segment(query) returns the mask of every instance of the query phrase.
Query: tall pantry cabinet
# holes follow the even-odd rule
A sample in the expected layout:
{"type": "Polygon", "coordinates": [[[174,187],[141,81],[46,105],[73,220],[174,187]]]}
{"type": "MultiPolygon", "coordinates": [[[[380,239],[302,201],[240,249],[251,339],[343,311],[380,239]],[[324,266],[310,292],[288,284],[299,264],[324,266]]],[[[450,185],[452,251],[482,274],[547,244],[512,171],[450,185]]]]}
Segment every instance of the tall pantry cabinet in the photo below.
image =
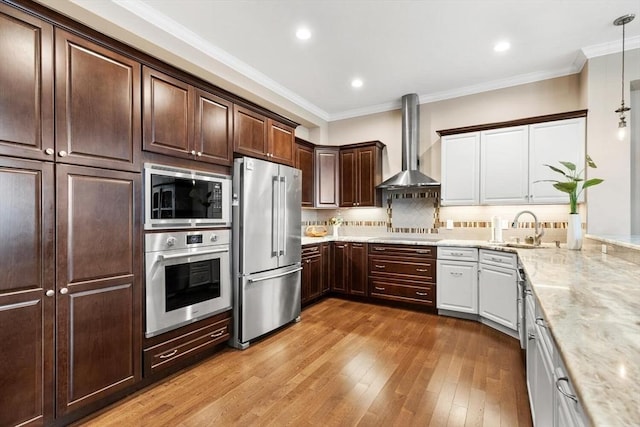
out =
{"type": "Polygon", "coordinates": [[[0,122],[0,238],[3,242],[0,259],[0,342],[0,385],[2,400],[0,407],[0,425],[47,424],[70,413],[88,411],[96,404],[141,379],[141,312],[141,242],[138,198],[141,182],[139,171],[140,111],[140,64],[123,56],[13,8],[0,3],[0,122]]]}

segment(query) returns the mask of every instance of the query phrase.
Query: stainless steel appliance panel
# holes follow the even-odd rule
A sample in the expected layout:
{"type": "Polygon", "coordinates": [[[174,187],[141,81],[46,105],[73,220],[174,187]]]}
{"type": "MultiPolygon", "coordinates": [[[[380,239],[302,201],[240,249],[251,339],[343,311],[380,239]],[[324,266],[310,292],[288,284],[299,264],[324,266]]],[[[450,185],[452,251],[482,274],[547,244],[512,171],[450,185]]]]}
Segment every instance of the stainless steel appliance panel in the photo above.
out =
{"type": "Polygon", "coordinates": [[[286,266],[301,262],[301,172],[297,169],[281,165],[279,174],[282,187],[282,203],[281,218],[282,242],[280,247],[279,266],[286,266]]]}
{"type": "Polygon", "coordinates": [[[239,339],[242,343],[246,343],[258,337],[298,318],[301,310],[301,268],[298,264],[294,266],[253,275],[243,277],[241,287],[242,296],[241,319],[241,333],[239,339]]]}
{"type": "Polygon", "coordinates": [[[215,230],[213,231],[200,231],[157,233],[150,233],[145,236],[145,268],[146,320],[145,337],[151,337],[232,308],[231,287],[230,234],[229,230],[215,230]]]}
{"type": "Polygon", "coordinates": [[[240,166],[239,186],[240,214],[240,273],[247,274],[270,270],[278,267],[278,215],[280,183],[278,179],[279,165],[272,163],[250,158],[244,158],[242,162],[236,161],[236,167],[240,166]]]}

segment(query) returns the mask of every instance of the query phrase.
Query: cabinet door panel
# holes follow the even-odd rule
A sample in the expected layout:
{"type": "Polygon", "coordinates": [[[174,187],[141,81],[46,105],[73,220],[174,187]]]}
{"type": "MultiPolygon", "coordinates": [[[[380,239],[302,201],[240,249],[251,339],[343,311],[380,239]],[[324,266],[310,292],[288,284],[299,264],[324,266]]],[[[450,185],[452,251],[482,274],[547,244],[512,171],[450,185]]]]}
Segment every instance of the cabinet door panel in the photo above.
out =
{"type": "Polygon", "coordinates": [[[340,206],[349,207],[356,206],[357,198],[357,159],[355,150],[342,150],[340,153],[340,206]]]}
{"type": "Polygon", "coordinates": [[[269,142],[271,158],[274,161],[289,165],[293,165],[294,155],[293,157],[294,135],[294,130],[288,127],[269,119],[268,121],[269,131],[269,142]]]}
{"type": "Polygon", "coordinates": [[[349,270],[348,245],[345,243],[334,243],[333,252],[333,257],[334,275],[331,290],[336,292],[347,293],[349,288],[349,270]]]}
{"type": "Polygon", "coordinates": [[[330,243],[325,243],[321,245],[322,271],[322,276],[321,293],[323,294],[329,292],[331,287],[333,270],[332,268],[333,264],[331,245],[330,243]]]}
{"type": "Polygon", "coordinates": [[[349,270],[350,294],[357,295],[367,295],[368,264],[367,266],[367,249],[366,244],[358,243],[352,243],[350,246],[349,256],[350,266],[349,270]]]}
{"type": "Polygon", "coordinates": [[[196,98],[194,142],[194,150],[202,154],[196,158],[210,163],[226,165],[230,165],[232,162],[232,103],[200,89],[196,89],[195,94],[196,98]]]}
{"type": "MultiPolygon", "coordinates": [[[[578,170],[582,170],[585,166],[585,118],[579,118],[529,125],[529,168],[530,172],[532,203],[557,203],[564,204],[568,203],[568,195],[554,188],[551,182],[535,182],[541,180],[555,180],[562,177],[543,165],[547,164],[557,167],[561,167],[558,161],[569,161],[577,165],[578,170]]],[[[580,201],[584,201],[584,193],[581,193],[580,201]]]]}
{"type": "Polygon", "coordinates": [[[436,290],[437,296],[437,308],[460,312],[478,314],[478,277],[477,273],[478,265],[476,262],[461,262],[457,261],[437,260],[437,274],[438,282],[436,290]]]}
{"type": "Polygon", "coordinates": [[[480,204],[523,204],[529,202],[528,153],[528,126],[514,127],[481,132],[480,192],[480,204]]]}
{"type": "Polygon", "coordinates": [[[48,148],[52,149],[54,144],[53,103],[53,26],[0,3],[0,155],[7,155],[40,159],[51,158],[43,152],[48,148]]]}
{"type": "Polygon", "coordinates": [[[339,159],[339,149],[330,149],[320,148],[315,150],[316,173],[315,178],[315,207],[338,207],[340,202],[339,197],[340,190],[339,185],[340,178],[339,159]]]}
{"type": "Polygon", "coordinates": [[[513,330],[517,330],[517,274],[515,270],[504,268],[491,266],[484,264],[480,264],[479,301],[479,314],[483,317],[505,326],[513,330]]]}
{"type": "Polygon", "coordinates": [[[15,425],[23,423],[45,424],[53,418],[53,379],[55,298],[45,296],[45,291],[54,289],[53,223],[54,213],[53,164],[35,161],[0,158],[0,193],[4,195],[0,207],[0,238],[3,242],[0,260],[0,269],[2,276],[0,283],[0,374],[0,425],[15,425]]]}
{"type": "Polygon", "coordinates": [[[139,171],[140,129],[140,64],[130,59],[64,31],[56,29],[56,146],[58,161],[77,164],[135,171],[139,171]],[[60,151],[67,151],[64,157],[60,155],[60,151]]]}
{"type": "Polygon", "coordinates": [[[357,154],[358,158],[358,168],[359,175],[358,184],[358,202],[359,206],[374,206],[376,201],[375,192],[375,185],[376,185],[374,173],[375,156],[373,149],[360,149],[357,154]]]}
{"type": "Polygon", "coordinates": [[[57,274],[58,300],[57,361],[58,383],[58,415],[62,415],[89,404],[133,384],[141,375],[141,329],[140,264],[141,237],[136,203],[140,186],[140,176],[136,174],[62,165],[57,170],[57,235],[58,269],[57,274]]]}
{"type": "Polygon", "coordinates": [[[297,143],[295,145],[295,159],[294,166],[302,171],[302,181],[301,202],[302,206],[309,207],[313,207],[314,199],[314,149],[311,147],[297,143]]]}
{"type": "Polygon", "coordinates": [[[447,136],[442,138],[442,166],[441,191],[442,205],[477,205],[479,201],[479,178],[480,156],[480,136],[477,132],[468,134],[447,136]]]}
{"type": "Polygon", "coordinates": [[[268,149],[267,119],[263,116],[242,107],[234,105],[234,151],[239,153],[262,158],[266,156],[268,149]]]}
{"type": "Polygon", "coordinates": [[[145,67],[143,68],[144,112],[143,148],[148,151],[180,157],[187,158],[191,156],[189,148],[193,126],[189,113],[192,108],[193,96],[189,85],[155,70],[145,67]]]}

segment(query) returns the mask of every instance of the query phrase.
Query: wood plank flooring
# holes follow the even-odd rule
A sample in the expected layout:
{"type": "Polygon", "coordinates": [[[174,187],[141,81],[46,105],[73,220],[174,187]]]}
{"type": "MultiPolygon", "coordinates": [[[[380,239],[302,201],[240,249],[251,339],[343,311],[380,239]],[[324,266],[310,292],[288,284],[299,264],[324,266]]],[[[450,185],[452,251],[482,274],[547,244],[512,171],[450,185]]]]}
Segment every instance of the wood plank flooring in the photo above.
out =
{"type": "Polygon", "coordinates": [[[119,426],[247,426],[254,425],[295,426],[531,426],[523,362],[517,341],[478,323],[407,310],[329,298],[303,311],[301,321],[241,351],[228,348],[211,358],[107,409],[94,418],[77,424],[96,427],[119,426]]]}

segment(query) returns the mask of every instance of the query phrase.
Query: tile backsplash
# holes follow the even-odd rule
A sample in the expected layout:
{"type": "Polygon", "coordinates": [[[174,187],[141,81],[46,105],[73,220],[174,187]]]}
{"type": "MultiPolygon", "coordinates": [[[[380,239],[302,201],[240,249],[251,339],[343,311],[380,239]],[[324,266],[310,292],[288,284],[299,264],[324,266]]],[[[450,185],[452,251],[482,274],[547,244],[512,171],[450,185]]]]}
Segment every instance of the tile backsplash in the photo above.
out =
{"type": "MultiPolygon", "coordinates": [[[[534,220],[530,214],[521,214],[517,229],[510,228],[511,223],[518,212],[529,210],[535,213],[545,232],[542,240],[546,242],[560,241],[565,243],[568,212],[568,205],[525,205],[503,206],[439,206],[437,193],[421,192],[385,192],[386,205],[382,208],[348,208],[331,210],[309,209],[302,209],[302,233],[310,225],[324,225],[331,234],[330,218],[338,216],[343,218],[343,224],[339,230],[339,235],[366,236],[402,236],[435,234],[444,239],[468,239],[489,240],[491,236],[491,224],[493,216],[497,216],[509,223],[509,228],[503,230],[503,240],[508,241],[529,236],[534,234],[534,220]],[[451,221],[453,228],[447,230],[447,220],[451,221]]],[[[580,205],[579,209],[584,223],[586,216],[584,206],[580,205]]]]}

